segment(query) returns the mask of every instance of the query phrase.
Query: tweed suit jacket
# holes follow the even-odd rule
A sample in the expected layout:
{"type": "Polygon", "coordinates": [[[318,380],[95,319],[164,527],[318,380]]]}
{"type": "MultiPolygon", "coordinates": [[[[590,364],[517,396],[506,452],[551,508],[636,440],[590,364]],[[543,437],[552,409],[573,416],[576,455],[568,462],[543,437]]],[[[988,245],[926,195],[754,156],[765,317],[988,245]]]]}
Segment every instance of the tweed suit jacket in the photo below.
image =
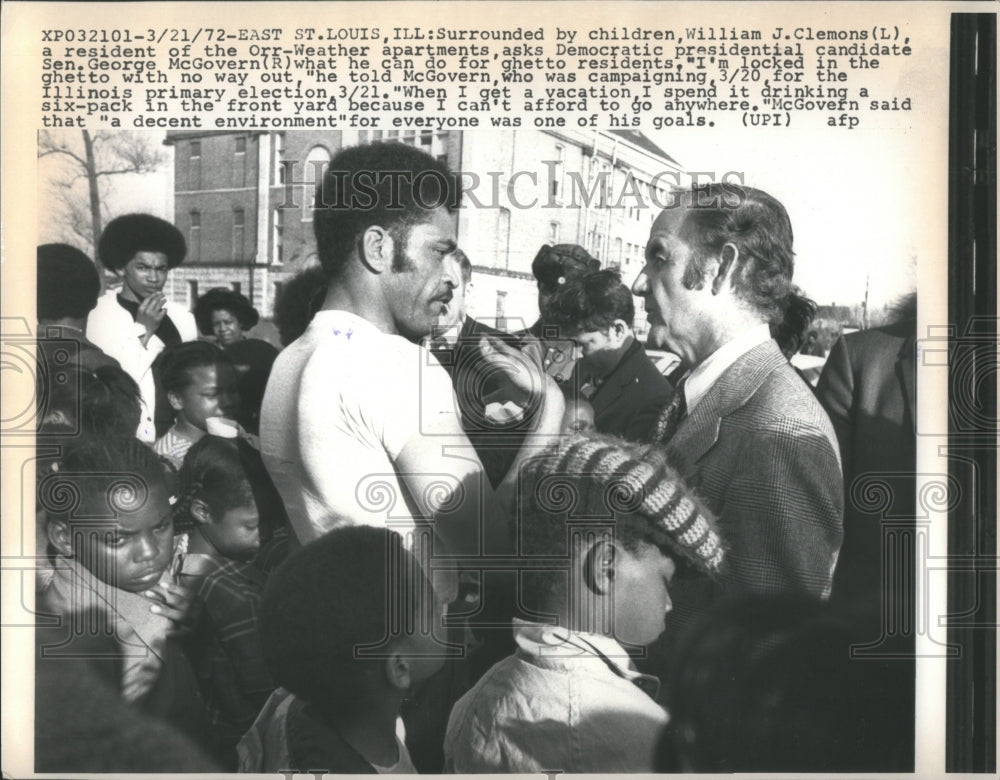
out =
{"type": "Polygon", "coordinates": [[[757,593],[796,592],[828,597],[843,535],[843,492],[837,441],[830,419],[773,341],[767,341],[744,354],[720,377],[680,425],[667,446],[669,459],[719,518],[719,528],[729,547],[723,587],[757,593]]]}

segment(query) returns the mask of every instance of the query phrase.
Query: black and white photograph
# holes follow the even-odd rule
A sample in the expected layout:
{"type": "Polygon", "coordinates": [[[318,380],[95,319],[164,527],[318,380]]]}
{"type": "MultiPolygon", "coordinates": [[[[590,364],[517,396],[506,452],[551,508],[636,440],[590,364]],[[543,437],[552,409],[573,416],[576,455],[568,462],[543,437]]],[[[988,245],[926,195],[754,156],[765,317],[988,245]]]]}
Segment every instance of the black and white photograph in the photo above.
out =
{"type": "Polygon", "coordinates": [[[370,3],[5,3],[3,99],[3,148],[3,729],[5,777],[119,775],[529,774],[990,775],[996,772],[996,8],[976,3],[370,3]]]}

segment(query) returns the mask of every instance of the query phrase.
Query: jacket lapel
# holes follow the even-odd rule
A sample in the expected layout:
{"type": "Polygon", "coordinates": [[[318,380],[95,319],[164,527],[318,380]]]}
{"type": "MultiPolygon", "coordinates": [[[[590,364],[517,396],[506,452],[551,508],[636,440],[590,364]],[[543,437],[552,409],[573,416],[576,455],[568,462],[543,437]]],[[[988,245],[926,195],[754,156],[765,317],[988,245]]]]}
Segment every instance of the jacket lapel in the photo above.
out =
{"type": "Polygon", "coordinates": [[[668,445],[669,454],[679,462],[692,465],[702,458],[715,444],[718,438],[722,420],[744,405],[759,389],[770,374],[786,360],[774,342],[770,340],[755,347],[742,356],[725,371],[682,422],[668,445]]]}
{"type": "Polygon", "coordinates": [[[635,340],[607,381],[597,389],[590,400],[596,414],[608,409],[622,396],[628,386],[634,383],[637,372],[637,355],[642,346],[639,342],[635,340]]]}

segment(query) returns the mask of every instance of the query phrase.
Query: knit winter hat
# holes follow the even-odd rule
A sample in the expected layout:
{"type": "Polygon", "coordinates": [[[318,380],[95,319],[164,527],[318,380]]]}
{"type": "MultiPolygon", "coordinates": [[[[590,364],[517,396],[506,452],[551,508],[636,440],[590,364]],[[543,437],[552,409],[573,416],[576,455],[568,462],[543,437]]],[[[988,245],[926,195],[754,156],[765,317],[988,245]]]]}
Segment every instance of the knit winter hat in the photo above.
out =
{"type": "MultiPolygon", "coordinates": [[[[719,572],[726,552],[712,515],[686,486],[679,475],[667,464],[661,448],[632,444],[612,436],[585,434],[575,436],[529,460],[522,469],[520,477],[521,494],[531,508],[549,515],[563,514],[567,519],[612,518],[624,514],[647,522],[650,540],[677,553],[703,572],[715,577],[719,572]]],[[[527,515],[521,522],[532,522],[527,515]]]]}
{"type": "Polygon", "coordinates": [[[117,217],[107,224],[102,233],[98,245],[98,254],[105,267],[111,270],[122,270],[139,251],[162,252],[166,257],[168,268],[174,268],[183,262],[187,249],[183,234],[171,223],[149,214],[135,213],[117,217]]]}

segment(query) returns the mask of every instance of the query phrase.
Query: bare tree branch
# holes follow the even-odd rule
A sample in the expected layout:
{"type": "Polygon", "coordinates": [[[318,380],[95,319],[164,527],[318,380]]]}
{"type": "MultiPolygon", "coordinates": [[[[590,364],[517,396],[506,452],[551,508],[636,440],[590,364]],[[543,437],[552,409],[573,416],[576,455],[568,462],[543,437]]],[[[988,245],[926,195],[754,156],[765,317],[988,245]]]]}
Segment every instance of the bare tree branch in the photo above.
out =
{"type": "MultiPolygon", "coordinates": [[[[167,157],[165,150],[148,135],[136,132],[76,131],[51,132],[46,130],[38,133],[37,158],[61,158],[65,169],[52,180],[65,222],[65,230],[91,247],[96,247],[106,216],[105,201],[110,191],[107,183],[109,178],[122,175],[152,173],[166,163],[167,157]],[[78,186],[82,182],[86,183],[85,189],[78,186]]],[[[94,256],[103,285],[104,274],[100,259],[94,256]]]]}

